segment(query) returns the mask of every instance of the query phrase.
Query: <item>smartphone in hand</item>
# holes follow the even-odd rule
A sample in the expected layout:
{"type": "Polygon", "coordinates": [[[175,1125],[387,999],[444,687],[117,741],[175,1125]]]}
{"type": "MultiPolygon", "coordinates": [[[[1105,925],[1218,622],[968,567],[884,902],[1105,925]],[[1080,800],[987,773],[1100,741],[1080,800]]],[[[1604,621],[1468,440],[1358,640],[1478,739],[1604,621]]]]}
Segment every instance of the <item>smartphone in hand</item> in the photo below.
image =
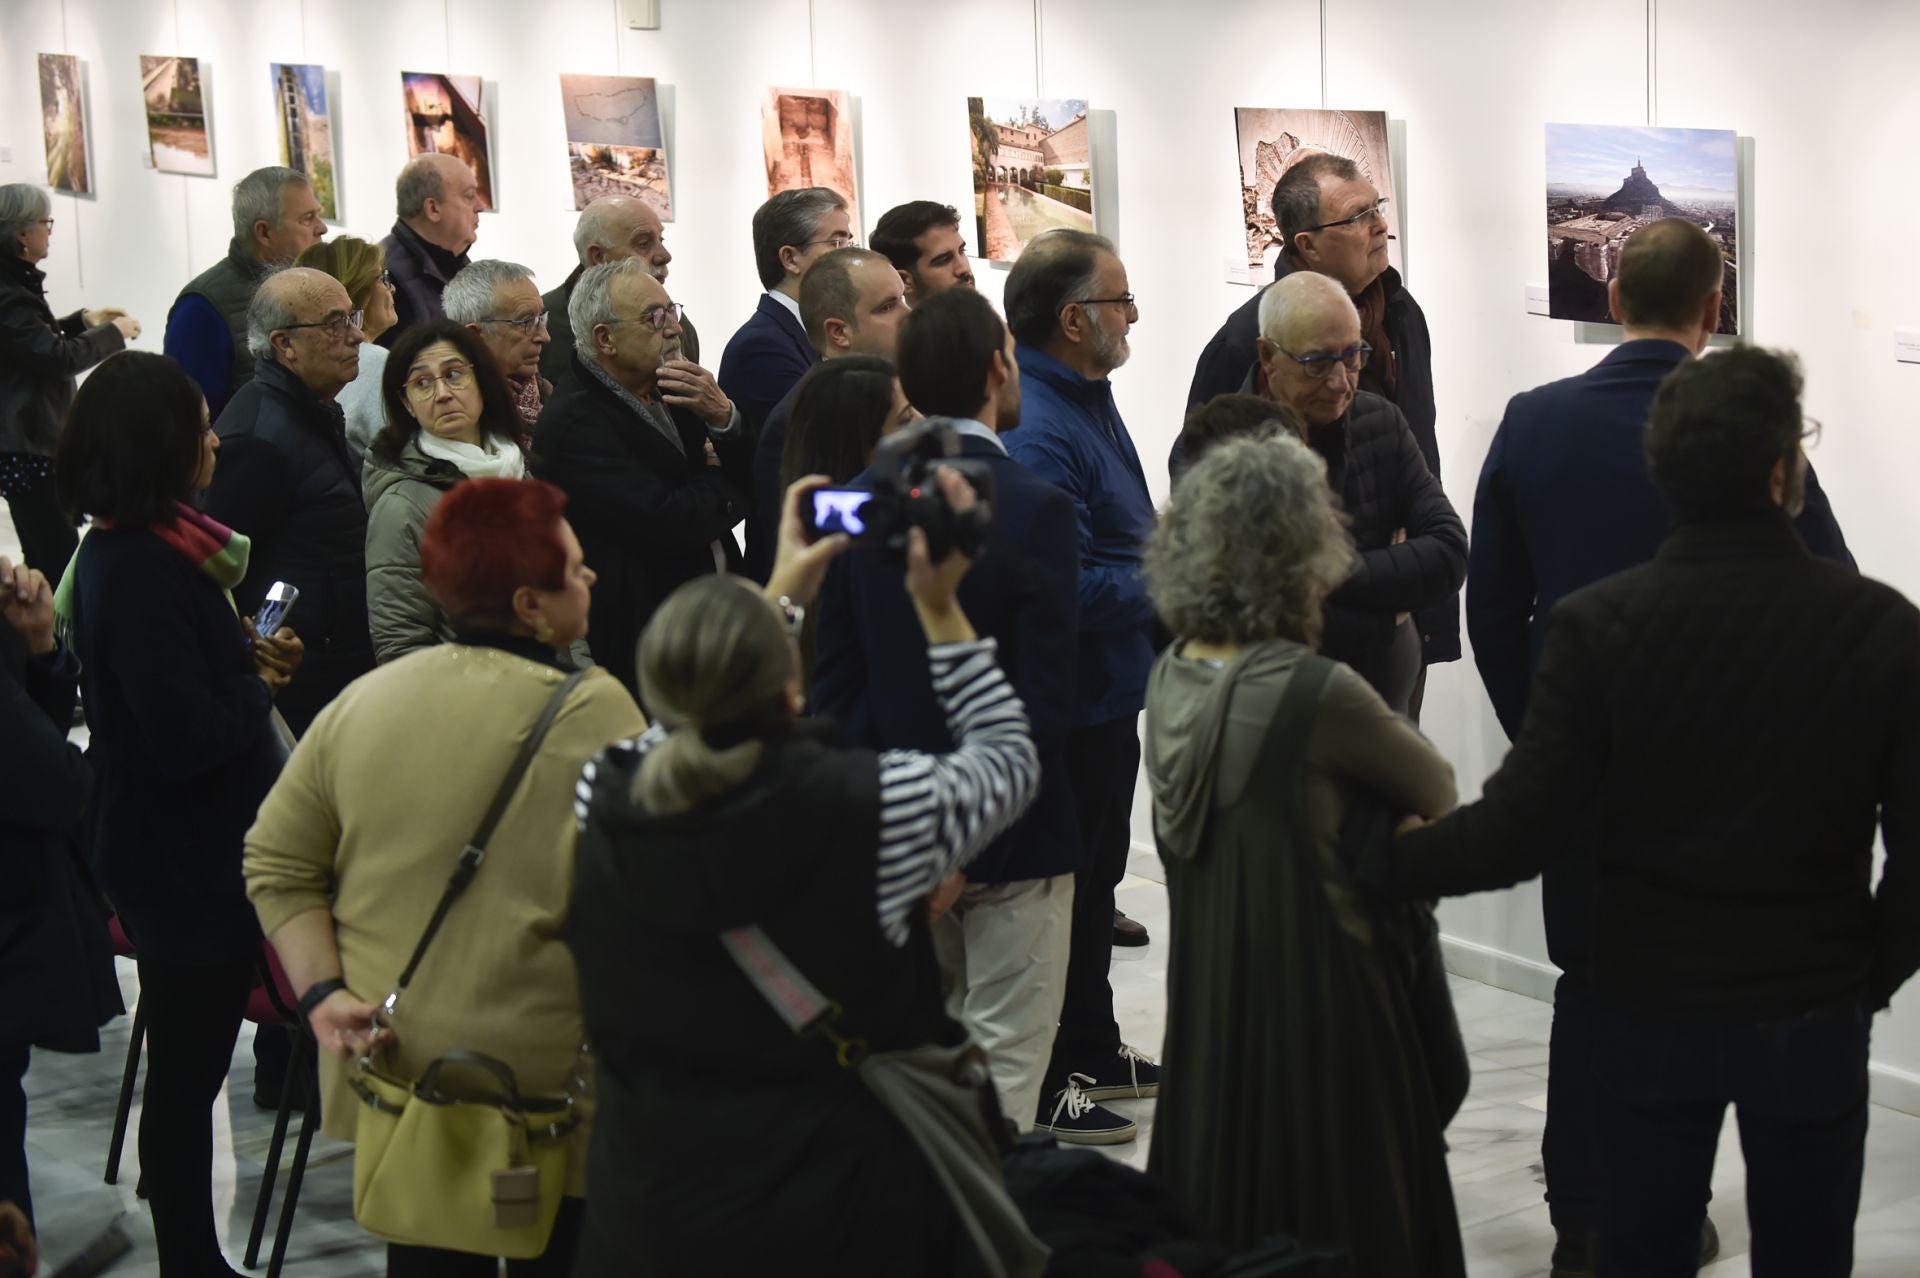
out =
{"type": "Polygon", "coordinates": [[[255,619],[256,633],[271,638],[282,627],[299,597],[299,588],[283,581],[276,581],[269,589],[255,619]]]}

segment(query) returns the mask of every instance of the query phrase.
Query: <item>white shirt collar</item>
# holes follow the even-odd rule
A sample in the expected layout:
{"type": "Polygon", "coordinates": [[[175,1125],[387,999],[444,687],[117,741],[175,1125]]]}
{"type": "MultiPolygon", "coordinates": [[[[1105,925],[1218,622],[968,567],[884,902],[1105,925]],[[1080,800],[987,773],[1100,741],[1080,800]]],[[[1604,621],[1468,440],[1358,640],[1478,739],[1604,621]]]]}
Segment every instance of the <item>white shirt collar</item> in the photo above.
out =
{"type": "Polygon", "coordinates": [[[951,418],[950,420],[956,433],[961,436],[987,440],[993,444],[1003,455],[1008,455],[1008,450],[995,431],[978,420],[969,418],[951,418]]]}
{"type": "Polygon", "coordinates": [[[797,322],[802,320],[799,302],[796,299],[779,290],[767,290],[767,295],[785,307],[797,322]]]}

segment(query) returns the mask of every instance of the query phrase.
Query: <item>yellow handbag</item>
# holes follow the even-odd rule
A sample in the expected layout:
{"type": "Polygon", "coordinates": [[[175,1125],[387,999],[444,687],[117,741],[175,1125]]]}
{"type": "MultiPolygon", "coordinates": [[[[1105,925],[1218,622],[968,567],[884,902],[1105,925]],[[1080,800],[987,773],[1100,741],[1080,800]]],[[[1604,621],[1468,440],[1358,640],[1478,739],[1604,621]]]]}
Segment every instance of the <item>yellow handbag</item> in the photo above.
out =
{"type": "MultiPolygon", "coordinates": [[[[477,1051],[456,1049],[432,1061],[414,1082],[378,1070],[371,1054],[362,1058],[349,1084],[360,1099],[355,1136],[354,1216],[363,1229],[391,1242],[517,1259],[533,1259],[544,1254],[567,1182],[568,1137],[580,1124],[579,1101],[573,1094],[558,1098],[523,1098],[511,1067],[477,1051]]],[[[453,904],[471,882],[486,854],[486,845],[562,705],[586,672],[572,674],[553,694],[515,760],[473,838],[466,845],[429,922],[376,1021],[391,1029],[393,1012],[453,904]]]]}

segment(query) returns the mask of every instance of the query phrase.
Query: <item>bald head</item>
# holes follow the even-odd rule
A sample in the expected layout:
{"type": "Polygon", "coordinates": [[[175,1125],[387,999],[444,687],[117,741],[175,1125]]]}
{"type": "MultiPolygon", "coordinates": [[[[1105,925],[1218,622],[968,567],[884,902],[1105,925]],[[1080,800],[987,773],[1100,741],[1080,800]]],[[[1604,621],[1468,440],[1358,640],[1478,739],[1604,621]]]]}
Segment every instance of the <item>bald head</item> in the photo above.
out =
{"type": "Polygon", "coordinates": [[[399,218],[426,241],[457,255],[466,253],[477,237],[480,202],[477,180],[471,168],[456,156],[442,153],[425,153],[414,157],[403,167],[396,183],[396,205],[399,218]]]}
{"type": "Polygon", "coordinates": [[[637,256],[657,281],[665,283],[672,257],[664,244],[664,228],[658,212],[643,199],[622,195],[607,195],[594,200],[581,212],[573,237],[579,263],[583,266],[593,266],[637,256]]]}
{"type": "Polygon", "coordinates": [[[810,342],[825,359],[854,354],[872,355],[891,360],[896,356],[899,328],[908,311],[904,285],[899,273],[885,256],[867,249],[847,248],[825,253],[809,267],[802,281],[799,301],[802,321],[810,342]]]}
{"type": "Polygon", "coordinates": [[[1284,347],[1295,349],[1325,330],[1340,327],[1349,322],[1357,333],[1359,321],[1355,305],[1343,287],[1329,276],[1297,270],[1276,282],[1262,294],[1258,312],[1260,335],[1284,347]]]}
{"type": "Polygon", "coordinates": [[[248,347],[257,359],[282,365],[319,398],[329,401],[358,374],[359,347],[365,339],[344,286],[332,276],[311,268],[293,267],[270,274],[259,286],[248,308],[248,347]]]}
{"type": "Polygon", "coordinates": [[[1359,315],[1344,286],[1329,276],[1299,270],[1270,285],[1262,295],[1259,308],[1259,358],[1269,398],[1294,410],[1311,425],[1324,425],[1339,420],[1350,408],[1364,362],[1359,315]]]}
{"type": "Polygon", "coordinates": [[[1618,272],[1609,286],[1610,303],[1617,319],[1630,330],[1673,337],[1697,351],[1718,325],[1726,263],[1720,247],[1702,227],[1684,217],[1662,218],[1632,233],[1622,250],[1618,272]]]}

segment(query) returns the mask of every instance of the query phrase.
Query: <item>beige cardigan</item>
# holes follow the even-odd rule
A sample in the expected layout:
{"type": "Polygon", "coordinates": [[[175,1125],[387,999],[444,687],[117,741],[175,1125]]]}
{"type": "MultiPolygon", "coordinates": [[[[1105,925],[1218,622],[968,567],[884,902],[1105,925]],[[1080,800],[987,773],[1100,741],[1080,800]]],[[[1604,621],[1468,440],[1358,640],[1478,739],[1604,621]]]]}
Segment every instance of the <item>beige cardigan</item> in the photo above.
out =
{"type": "MultiPolygon", "coordinates": [[[[269,935],[302,911],[331,907],[346,982],[355,996],[376,1003],[390,993],[460,854],[563,673],[504,650],[455,643],[422,650],[378,668],[351,685],[313,722],[246,838],[245,878],[262,927],[269,935]]],[[[565,1093],[584,1031],[575,968],[563,936],[574,865],[573,789],[584,764],[608,744],[644,730],[642,714],[622,685],[597,668],[573,691],[506,810],[471,886],[454,906],[395,1013],[396,1049],[381,1063],[409,1079],[445,1051],[463,1047],[497,1057],[514,1068],[524,1095],[555,1096],[565,1093]]],[[[323,1131],[337,1139],[353,1140],[359,1101],[347,1084],[351,1067],[322,1052],[323,1131]]],[[[587,1126],[572,1138],[569,1193],[583,1192],[587,1126]]]]}

